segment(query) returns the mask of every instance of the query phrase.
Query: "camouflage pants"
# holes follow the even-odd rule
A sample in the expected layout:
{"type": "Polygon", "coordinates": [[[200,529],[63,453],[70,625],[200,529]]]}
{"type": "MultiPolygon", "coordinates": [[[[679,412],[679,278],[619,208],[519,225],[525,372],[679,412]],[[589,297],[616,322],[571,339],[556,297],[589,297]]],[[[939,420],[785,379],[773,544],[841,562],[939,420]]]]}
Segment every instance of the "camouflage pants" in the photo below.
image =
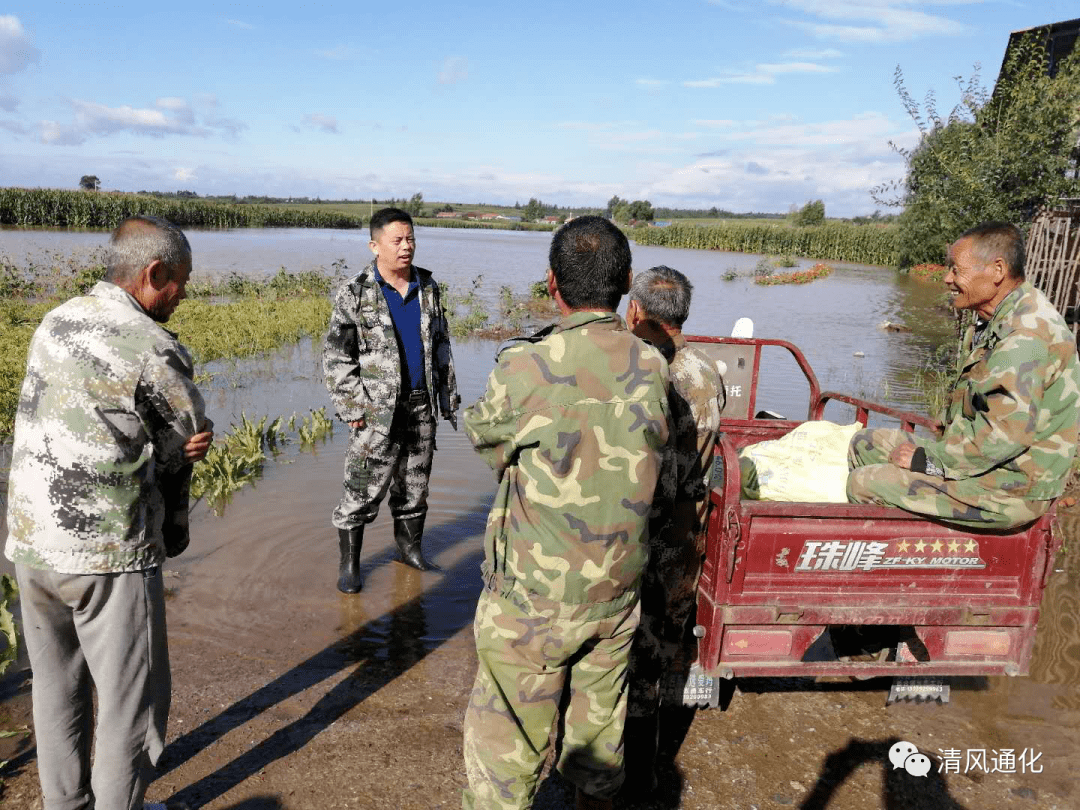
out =
{"type": "Polygon", "coordinates": [[[1050,501],[1027,501],[982,487],[975,479],[952,480],[905,470],[889,462],[889,455],[898,445],[908,441],[920,446],[920,437],[897,429],[864,429],[855,434],[849,447],[849,465],[852,469],[846,486],[850,502],[897,506],[907,511],[967,527],[994,529],[1009,529],[1031,522],[1045,513],[1050,501]]]}
{"type": "Polygon", "coordinates": [[[390,491],[389,508],[394,518],[405,519],[426,515],[428,488],[435,445],[435,424],[429,401],[424,398],[416,402],[404,402],[398,405],[388,436],[378,432],[370,425],[352,432],[346,453],[343,497],[333,513],[332,522],[336,528],[347,529],[375,521],[382,500],[390,491]]]}
{"type": "Polygon", "coordinates": [[[479,598],[474,627],[479,666],[464,724],[464,756],[469,785],[463,796],[464,809],[506,810],[530,806],[550,745],[550,735],[561,714],[562,748],[558,767],[563,776],[589,794],[612,797],[623,781],[623,731],[625,719],[627,658],[640,613],[636,592],[605,605],[571,605],[512,593],[504,597],[485,589],[479,598]]]}
{"type": "Polygon", "coordinates": [[[633,717],[652,717],[659,709],[663,681],[684,682],[697,655],[692,636],[688,638],[688,627],[696,612],[696,587],[701,567],[701,555],[697,548],[703,548],[703,538],[691,533],[687,538],[683,548],[666,547],[653,549],[643,581],[641,603],[641,619],[633,642],[628,671],[629,691],[627,715],[633,717]]]}

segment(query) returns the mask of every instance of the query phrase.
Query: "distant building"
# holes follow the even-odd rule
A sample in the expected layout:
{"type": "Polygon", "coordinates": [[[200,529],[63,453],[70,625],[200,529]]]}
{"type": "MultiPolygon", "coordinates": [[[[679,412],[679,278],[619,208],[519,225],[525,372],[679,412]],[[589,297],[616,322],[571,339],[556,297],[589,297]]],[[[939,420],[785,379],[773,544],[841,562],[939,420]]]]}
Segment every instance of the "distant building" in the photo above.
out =
{"type": "Polygon", "coordinates": [[[1049,76],[1054,77],[1057,73],[1058,66],[1073,50],[1080,31],[1080,18],[1072,20],[1053,23],[1011,32],[1003,60],[1002,69],[1008,59],[1011,49],[1016,46],[1023,36],[1032,32],[1037,32],[1046,37],[1046,46],[1049,59],[1049,76]]]}
{"type": "Polygon", "coordinates": [[[479,215],[479,219],[484,220],[491,220],[498,219],[499,215],[493,212],[484,212],[479,215]]]}
{"type": "Polygon", "coordinates": [[[451,212],[441,211],[436,214],[436,218],[444,219],[453,218],[457,218],[459,215],[455,212],[451,212]]]}

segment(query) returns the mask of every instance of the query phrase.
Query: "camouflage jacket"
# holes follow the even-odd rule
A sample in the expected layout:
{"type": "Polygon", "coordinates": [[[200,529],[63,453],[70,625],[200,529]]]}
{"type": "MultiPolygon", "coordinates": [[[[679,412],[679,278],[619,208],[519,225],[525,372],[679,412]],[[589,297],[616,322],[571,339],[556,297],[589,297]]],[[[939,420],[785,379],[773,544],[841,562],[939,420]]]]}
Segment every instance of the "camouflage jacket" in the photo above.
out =
{"type": "Polygon", "coordinates": [[[990,321],[976,334],[974,326],[968,329],[960,355],[958,373],[943,420],[944,432],[939,440],[926,443],[926,452],[950,479],[977,479],[982,486],[1027,500],[1049,500],[1062,493],[1076,452],[1080,414],[1080,369],[1074,337],[1062,318],[1041,292],[1025,281],[1001,302],[990,321]]]}
{"type": "Polygon", "coordinates": [[[667,364],[657,350],[634,336],[615,313],[577,312],[566,317],[536,342],[521,342],[500,352],[484,396],[464,413],[464,424],[472,443],[494,470],[499,484],[486,529],[484,573],[488,588],[503,594],[535,595],[561,603],[594,604],[636,600],[641,576],[648,557],[649,518],[658,481],[671,470],[667,364]]]}
{"type": "MultiPolygon", "coordinates": [[[[345,422],[363,419],[384,435],[389,433],[401,387],[402,375],[399,346],[388,306],[375,276],[374,262],[340,287],[336,294],[328,332],[324,342],[323,367],[326,385],[339,416],[345,422]]],[[[431,394],[435,418],[441,413],[444,418],[456,411],[460,403],[451,351],[449,329],[440,298],[440,292],[429,271],[413,265],[420,286],[421,332],[427,389],[431,394]]]]}
{"type": "Polygon", "coordinates": [[[187,501],[158,485],[187,467],[183,454],[184,443],[204,424],[204,402],[193,382],[192,358],[175,336],[153,321],[127,292],[112,284],[99,281],[88,295],[72,299],[47,314],[33,336],[16,415],[9,486],[7,557],[15,563],[67,574],[119,573],[143,570],[164,562],[163,527],[187,526],[187,501]]]}
{"type": "Polygon", "coordinates": [[[699,350],[690,345],[682,334],[677,334],[670,342],[659,347],[669,364],[673,401],[672,411],[677,435],[694,437],[692,441],[677,442],[678,452],[679,480],[687,479],[687,485],[692,489],[685,493],[700,504],[705,501],[712,469],[712,459],[720,424],[720,416],[726,404],[726,394],[723,382],[715,363],[699,350]]]}

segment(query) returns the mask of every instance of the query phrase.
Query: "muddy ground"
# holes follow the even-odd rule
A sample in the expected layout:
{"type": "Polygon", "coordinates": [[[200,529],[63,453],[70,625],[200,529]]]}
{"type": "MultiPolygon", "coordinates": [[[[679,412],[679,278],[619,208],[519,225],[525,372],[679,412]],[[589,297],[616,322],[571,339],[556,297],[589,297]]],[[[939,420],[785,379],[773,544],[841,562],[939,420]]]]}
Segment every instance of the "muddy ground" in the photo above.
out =
{"type": "MultiPolygon", "coordinates": [[[[327,810],[334,808],[457,808],[465,781],[461,752],[463,715],[475,668],[470,621],[478,592],[483,526],[495,484],[461,434],[442,429],[434,474],[426,549],[443,570],[421,574],[392,561],[389,517],[385,512],[369,530],[362,559],[367,583],[361,595],[344,597],[335,590],[337,541],[327,521],[340,489],[342,438],[310,454],[294,454],[271,466],[257,488],[238,497],[220,518],[196,509],[191,549],[166,565],[169,633],[174,683],[169,743],[147,798],[201,808],[327,810]]],[[[1074,762],[1080,746],[1080,543],[1075,516],[1066,520],[1073,556],[1060,563],[1047,592],[1031,676],[954,681],[950,704],[886,704],[887,681],[816,683],[804,680],[741,680],[727,708],[697,711],[652,800],[624,807],[726,810],[757,808],[1048,810],[1080,807],[1080,780],[1074,762]],[[888,749],[902,739],[928,754],[959,750],[959,772],[916,777],[889,764],[888,749]],[[968,767],[967,757],[985,749],[986,763],[968,767]]],[[[7,758],[0,808],[40,808],[32,730],[16,738],[0,740],[0,758],[7,758]]],[[[0,683],[0,729],[30,726],[29,671],[23,659],[0,683]]],[[[543,781],[536,808],[572,808],[572,790],[555,775],[543,781]]]]}

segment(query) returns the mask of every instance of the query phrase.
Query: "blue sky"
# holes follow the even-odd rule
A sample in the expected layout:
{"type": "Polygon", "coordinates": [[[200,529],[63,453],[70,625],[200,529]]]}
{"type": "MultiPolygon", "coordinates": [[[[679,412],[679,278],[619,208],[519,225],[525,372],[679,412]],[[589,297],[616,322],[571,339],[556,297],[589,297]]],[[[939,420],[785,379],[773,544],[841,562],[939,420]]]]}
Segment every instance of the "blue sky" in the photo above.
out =
{"type": "Polygon", "coordinates": [[[685,0],[681,2],[445,2],[312,4],[201,2],[178,4],[37,2],[0,8],[0,186],[73,188],[84,173],[97,175],[107,190],[192,190],[202,194],[259,194],[359,198],[424,195],[425,199],[512,204],[533,196],[562,205],[602,205],[614,194],[659,205],[779,212],[822,198],[829,216],[868,214],[877,208],[867,190],[903,174],[903,163],[888,142],[911,146],[918,134],[892,87],[897,65],[916,99],[933,90],[944,113],[960,99],[954,76],[968,77],[979,63],[985,86],[993,86],[1010,31],[1077,17],[1076,1],[944,0],[685,0]]]}

